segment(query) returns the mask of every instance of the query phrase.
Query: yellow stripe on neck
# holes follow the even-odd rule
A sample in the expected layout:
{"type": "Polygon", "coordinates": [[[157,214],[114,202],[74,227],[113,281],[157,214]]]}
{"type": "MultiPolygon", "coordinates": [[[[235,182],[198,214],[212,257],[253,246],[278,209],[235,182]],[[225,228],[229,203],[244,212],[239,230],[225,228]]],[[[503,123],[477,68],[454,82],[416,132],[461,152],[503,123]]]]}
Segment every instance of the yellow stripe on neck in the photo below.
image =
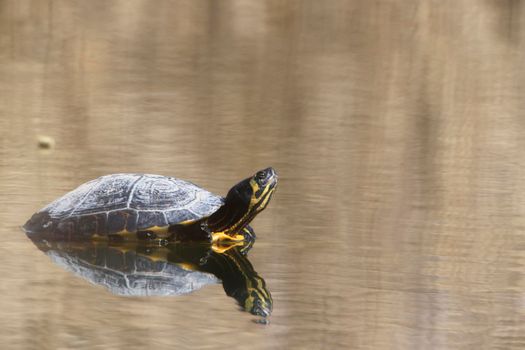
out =
{"type": "Polygon", "coordinates": [[[254,179],[250,180],[250,185],[252,188],[252,195],[250,201],[249,206],[244,215],[236,222],[228,228],[223,231],[227,234],[233,232],[238,232],[240,224],[244,222],[247,217],[252,213],[254,207],[260,202],[260,198],[263,198],[267,193],[268,195],[264,200],[260,207],[264,209],[265,206],[269,200],[269,196],[268,192],[273,190],[272,188],[270,191],[270,186],[266,186],[263,191],[258,198],[254,196],[260,189],[259,185],[254,179]]]}

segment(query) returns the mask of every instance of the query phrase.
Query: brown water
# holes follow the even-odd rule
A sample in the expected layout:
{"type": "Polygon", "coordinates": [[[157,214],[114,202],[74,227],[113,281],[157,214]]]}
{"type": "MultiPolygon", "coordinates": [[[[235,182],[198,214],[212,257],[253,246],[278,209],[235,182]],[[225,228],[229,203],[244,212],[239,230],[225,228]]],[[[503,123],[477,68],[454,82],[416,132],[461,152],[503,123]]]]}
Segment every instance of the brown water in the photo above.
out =
{"type": "Polygon", "coordinates": [[[8,349],[174,349],[523,349],[525,345],[525,122],[523,118],[525,82],[525,6],[519,1],[211,1],[11,1],[0,1],[0,276],[0,347],[8,349]],[[274,309],[269,325],[255,324],[216,283],[181,297],[122,297],[90,284],[55,265],[24,236],[19,227],[34,211],[83,182],[107,173],[144,172],[178,176],[222,195],[239,180],[270,164],[280,173],[279,187],[269,207],[252,223],[259,237],[249,259],[273,295],[274,309]],[[52,136],[56,145],[50,150],[37,149],[38,136],[52,136]]]}

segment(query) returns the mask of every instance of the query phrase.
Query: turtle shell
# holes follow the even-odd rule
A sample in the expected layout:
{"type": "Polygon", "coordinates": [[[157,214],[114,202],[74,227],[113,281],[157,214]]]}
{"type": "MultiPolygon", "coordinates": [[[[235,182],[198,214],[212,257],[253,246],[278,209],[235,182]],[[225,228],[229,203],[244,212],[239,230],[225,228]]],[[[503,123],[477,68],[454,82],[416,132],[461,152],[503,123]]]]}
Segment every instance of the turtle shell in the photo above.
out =
{"type": "Polygon", "coordinates": [[[259,322],[266,322],[266,317],[271,314],[273,303],[271,295],[263,278],[257,274],[249,260],[237,246],[222,252],[218,253],[211,244],[191,243],[163,245],[154,245],[131,243],[97,242],[53,242],[34,238],[33,243],[56,264],[79,277],[95,285],[104,287],[113,294],[127,296],[177,296],[193,292],[207,285],[221,283],[227,295],[234,298],[244,310],[263,318],[259,322]]]}
{"type": "MultiPolygon", "coordinates": [[[[175,296],[190,293],[207,285],[220,283],[219,279],[211,273],[190,269],[163,259],[153,259],[130,247],[123,249],[116,247],[88,245],[83,247],[70,247],[62,245],[53,245],[47,246],[35,242],[51,259],[54,263],[95,285],[102,286],[115,295],[130,296],[175,296]]],[[[150,249],[163,249],[160,247],[153,247],[150,249]]]]}
{"type": "Polygon", "coordinates": [[[172,225],[196,221],[209,216],[225,203],[223,198],[201,188],[190,182],[166,176],[147,174],[114,174],[101,177],[86,183],[49,204],[34,215],[23,228],[29,233],[34,232],[51,231],[65,235],[77,235],[87,238],[97,235],[102,236],[119,233],[134,233],[142,231],[154,230],[161,231],[172,225]]]}

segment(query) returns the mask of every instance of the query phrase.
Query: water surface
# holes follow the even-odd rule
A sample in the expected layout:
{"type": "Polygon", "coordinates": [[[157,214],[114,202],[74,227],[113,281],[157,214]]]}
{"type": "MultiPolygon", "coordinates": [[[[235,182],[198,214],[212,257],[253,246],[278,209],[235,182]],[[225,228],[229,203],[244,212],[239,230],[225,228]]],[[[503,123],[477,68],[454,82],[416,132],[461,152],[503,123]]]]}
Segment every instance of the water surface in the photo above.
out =
{"type": "Polygon", "coordinates": [[[525,168],[523,126],[525,9],[519,1],[421,1],[229,1],[219,3],[203,1],[0,1],[0,258],[0,345],[10,349],[141,349],[145,347],[203,349],[451,349],[521,349],[525,347],[525,168]],[[234,183],[269,165],[278,169],[280,182],[270,205],[252,222],[259,238],[249,255],[251,263],[266,282],[274,300],[270,325],[256,324],[217,283],[188,294],[174,297],[122,297],[83,280],[54,264],[26,238],[19,228],[35,211],[80,184],[104,174],[123,172],[159,173],[189,180],[219,194],[225,194],[234,183]],[[46,151],[36,147],[39,135],[53,137],[56,146],[46,151]]]}

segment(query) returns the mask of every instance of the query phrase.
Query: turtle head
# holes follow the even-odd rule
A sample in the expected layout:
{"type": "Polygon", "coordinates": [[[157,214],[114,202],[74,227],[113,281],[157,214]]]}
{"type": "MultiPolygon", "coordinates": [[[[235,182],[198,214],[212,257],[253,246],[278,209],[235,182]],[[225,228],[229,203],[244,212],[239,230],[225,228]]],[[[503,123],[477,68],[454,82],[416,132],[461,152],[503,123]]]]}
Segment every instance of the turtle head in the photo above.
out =
{"type": "Polygon", "coordinates": [[[273,168],[271,167],[259,171],[255,174],[249,179],[249,183],[250,189],[247,190],[247,192],[250,196],[250,200],[249,204],[248,211],[252,212],[257,213],[265,209],[276,187],[278,178],[277,174],[273,168]]]}
{"type": "Polygon", "coordinates": [[[238,203],[242,209],[244,222],[247,218],[247,221],[242,223],[238,228],[240,230],[245,226],[260,212],[265,209],[269,202],[277,184],[278,177],[277,174],[273,168],[270,167],[257,172],[252,176],[240,182],[229,191],[226,201],[231,200],[238,203]]]}
{"type": "Polygon", "coordinates": [[[272,313],[273,303],[272,297],[266,287],[264,280],[258,277],[255,281],[255,285],[251,286],[247,289],[248,294],[243,306],[246,311],[254,315],[259,316],[266,318],[272,313]]]}
{"type": "Polygon", "coordinates": [[[277,184],[278,177],[276,171],[270,167],[259,171],[252,176],[243,180],[231,188],[225,199],[225,205],[215,214],[208,220],[210,228],[214,231],[223,231],[226,233],[238,233],[260,212],[265,209],[269,202],[277,184]]]}

